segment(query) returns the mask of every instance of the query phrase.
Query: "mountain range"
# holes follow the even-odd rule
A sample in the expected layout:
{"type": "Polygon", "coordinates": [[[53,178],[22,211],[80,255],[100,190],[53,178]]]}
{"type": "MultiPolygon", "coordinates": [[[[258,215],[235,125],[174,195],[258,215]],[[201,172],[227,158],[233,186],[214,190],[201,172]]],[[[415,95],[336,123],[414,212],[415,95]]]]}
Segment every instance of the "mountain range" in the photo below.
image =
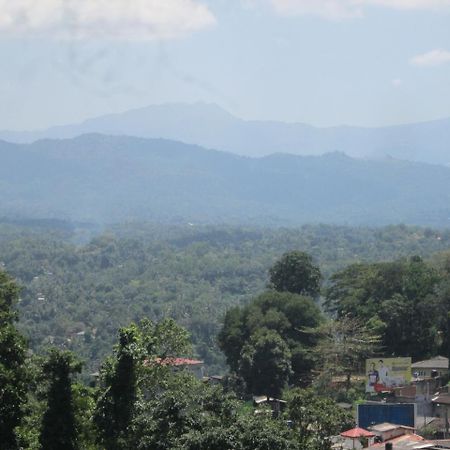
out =
{"type": "Polygon", "coordinates": [[[149,138],[162,138],[230,152],[245,156],[265,156],[275,153],[289,153],[299,155],[318,155],[338,151],[353,157],[377,159],[389,156],[400,159],[446,165],[450,165],[450,119],[439,120],[421,123],[377,128],[367,128],[348,126],[321,128],[299,123],[288,123],[272,121],[241,120],[214,104],[196,103],[198,104],[167,104],[151,106],[116,114],[112,114],[90,119],[78,124],[54,127],[42,131],[24,132],[0,132],[0,139],[20,143],[30,142],[45,138],[70,138],[89,133],[99,133],[111,135],[124,135],[149,138]]]}
{"type": "Polygon", "coordinates": [[[56,218],[101,223],[121,222],[129,220],[149,220],[174,222],[291,225],[314,222],[356,225],[380,225],[399,223],[448,227],[450,215],[450,167],[385,158],[376,160],[355,159],[338,152],[317,156],[304,156],[281,154],[252,158],[169,140],[90,134],[70,139],[45,139],[27,145],[0,141],[0,217],[56,218]]]}

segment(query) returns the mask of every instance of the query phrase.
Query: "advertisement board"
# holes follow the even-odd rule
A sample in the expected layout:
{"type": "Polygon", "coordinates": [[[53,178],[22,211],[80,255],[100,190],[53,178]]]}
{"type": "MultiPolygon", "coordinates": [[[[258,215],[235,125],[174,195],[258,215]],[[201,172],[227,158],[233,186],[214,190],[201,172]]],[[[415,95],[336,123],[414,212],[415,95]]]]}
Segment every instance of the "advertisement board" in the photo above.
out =
{"type": "Polygon", "coordinates": [[[375,358],[366,360],[366,393],[376,393],[390,391],[394,388],[409,384],[411,380],[411,357],[404,357],[400,358],[375,358]]]}

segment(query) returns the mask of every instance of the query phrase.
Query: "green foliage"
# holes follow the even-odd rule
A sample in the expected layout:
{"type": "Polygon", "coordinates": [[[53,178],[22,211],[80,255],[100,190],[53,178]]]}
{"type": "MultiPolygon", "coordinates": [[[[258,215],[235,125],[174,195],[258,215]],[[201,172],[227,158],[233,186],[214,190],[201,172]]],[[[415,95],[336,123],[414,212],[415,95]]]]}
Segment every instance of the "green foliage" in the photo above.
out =
{"type": "Polygon", "coordinates": [[[274,266],[269,270],[270,278],[270,282],[274,289],[280,292],[289,292],[301,295],[316,297],[319,293],[321,280],[322,276],[319,267],[313,264],[312,258],[308,253],[297,251],[292,251],[284,254],[280,260],[276,262],[274,266]]]}
{"type": "Polygon", "coordinates": [[[95,441],[97,431],[93,422],[93,417],[95,410],[95,404],[96,390],[79,383],[74,383],[72,386],[72,395],[75,419],[77,433],[78,437],[79,447],[83,450],[98,450],[98,447],[95,441]]]}
{"type": "Polygon", "coordinates": [[[242,349],[241,354],[239,372],[247,383],[249,391],[255,394],[262,394],[273,397],[279,398],[289,379],[292,373],[291,364],[291,353],[287,344],[276,331],[263,328],[253,334],[242,349]]]}
{"type": "Polygon", "coordinates": [[[119,328],[147,316],[156,322],[170,316],[190,331],[195,350],[211,373],[225,371],[224,358],[217,348],[216,339],[225,312],[235,306],[244,305],[261,292],[268,283],[268,271],[283,254],[300,247],[318,262],[326,280],[334,272],[354,262],[375,262],[415,254],[426,256],[450,247],[450,232],[399,226],[376,229],[327,226],[305,226],[295,229],[270,229],[223,226],[164,226],[152,224],[131,223],[101,231],[91,225],[24,222],[0,224],[0,260],[23,288],[17,308],[20,314],[19,330],[26,335],[32,351],[42,354],[50,344],[72,350],[85,360],[87,371],[94,372],[109,353],[119,328]]]}
{"type": "Polygon", "coordinates": [[[351,427],[354,426],[354,420],[352,416],[337,406],[331,399],[320,396],[312,390],[294,389],[288,392],[288,406],[287,415],[293,422],[293,426],[298,434],[301,446],[300,448],[309,448],[312,450],[331,450],[331,445],[330,438],[351,427]]]}
{"type": "Polygon", "coordinates": [[[135,324],[119,330],[119,343],[115,352],[115,358],[103,366],[102,374],[104,389],[98,401],[94,417],[94,421],[99,431],[99,441],[109,450],[126,448],[129,426],[133,417],[135,404],[137,397],[137,365],[142,364],[145,355],[142,343],[142,337],[139,329],[135,324]]]}
{"type": "Polygon", "coordinates": [[[180,327],[173,319],[167,318],[156,323],[151,322],[147,319],[143,320],[140,325],[143,343],[147,357],[156,357],[162,359],[178,357],[182,355],[186,355],[192,352],[190,336],[186,329],[180,327]]]}
{"type": "Polygon", "coordinates": [[[284,292],[269,291],[257,297],[245,307],[232,309],[226,314],[223,327],[218,338],[220,347],[225,354],[231,369],[243,376],[249,384],[255,388],[260,386],[253,384],[253,377],[264,369],[265,359],[264,354],[275,356],[278,362],[273,363],[281,369],[280,373],[286,374],[290,372],[289,365],[292,369],[290,381],[297,383],[305,382],[310,375],[314,362],[311,350],[315,345],[317,340],[315,336],[304,330],[317,327],[323,319],[320,310],[310,298],[284,292]],[[290,353],[290,363],[286,363],[290,353]]]}
{"type": "Polygon", "coordinates": [[[130,442],[135,442],[137,434],[131,431],[136,420],[139,424],[139,407],[146,403],[145,399],[151,396],[155,396],[170,372],[170,368],[161,363],[168,358],[184,355],[191,351],[188,333],[176,324],[172,319],[167,319],[155,324],[145,319],[139,326],[134,324],[119,330],[119,342],[115,349],[114,356],[106,361],[101,371],[101,390],[94,414],[94,421],[99,433],[99,442],[109,450],[117,450],[130,448],[130,442]]]}
{"type": "Polygon", "coordinates": [[[14,281],[5,273],[0,270],[0,441],[3,449],[10,450],[17,448],[17,438],[15,430],[20,423],[23,415],[22,408],[26,395],[27,374],[25,368],[26,344],[24,339],[17,331],[14,324],[16,317],[13,307],[18,297],[18,288],[14,281]]]}
{"type": "Polygon", "coordinates": [[[81,364],[70,352],[53,349],[49,355],[43,366],[43,373],[49,384],[47,396],[47,408],[43,416],[41,433],[39,439],[42,449],[49,450],[59,450],[63,449],[72,450],[78,449],[78,436],[75,417],[72,389],[72,375],[81,372],[81,364]]]}
{"type": "Polygon", "coordinates": [[[299,449],[296,443],[296,437],[283,421],[271,419],[271,415],[264,414],[255,417],[253,410],[242,410],[236,399],[226,393],[219,387],[210,387],[186,374],[169,374],[165,382],[161,384],[155,394],[148,397],[140,404],[140,409],[134,422],[132,448],[140,449],[171,450],[224,450],[229,449],[246,450],[279,448],[284,449],[299,449]]]}
{"type": "Polygon", "coordinates": [[[325,384],[329,384],[333,376],[345,376],[347,381],[346,389],[349,389],[352,374],[359,374],[364,372],[365,359],[376,355],[381,349],[381,337],[376,332],[371,323],[364,322],[360,319],[353,318],[349,316],[343,316],[335,320],[327,321],[311,332],[317,334],[319,338],[318,344],[315,350],[320,370],[320,374],[316,382],[320,384],[323,377],[325,384]]]}
{"type": "Polygon", "coordinates": [[[336,311],[338,317],[349,315],[364,321],[370,321],[382,334],[382,344],[386,353],[398,356],[411,356],[418,359],[436,355],[440,348],[439,330],[442,326],[442,305],[436,293],[442,279],[437,271],[419,257],[410,258],[387,263],[363,264],[352,265],[332,276],[331,285],[328,290],[326,304],[329,310],[336,311]]]}

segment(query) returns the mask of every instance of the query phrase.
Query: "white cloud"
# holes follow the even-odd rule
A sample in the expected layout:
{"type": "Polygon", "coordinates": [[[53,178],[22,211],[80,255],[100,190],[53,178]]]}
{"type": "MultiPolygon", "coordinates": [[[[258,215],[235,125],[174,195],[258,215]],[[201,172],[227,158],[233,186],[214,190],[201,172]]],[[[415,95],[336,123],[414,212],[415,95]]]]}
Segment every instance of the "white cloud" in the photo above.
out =
{"type": "Polygon", "coordinates": [[[364,16],[365,10],[369,7],[381,7],[400,10],[423,10],[438,11],[446,9],[450,11],[450,0],[269,0],[277,13],[284,15],[314,15],[329,19],[336,20],[351,18],[356,18],[364,16]]]}
{"type": "Polygon", "coordinates": [[[342,19],[347,18],[360,17],[363,12],[361,6],[350,0],[270,0],[276,12],[283,15],[315,15],[330,19],[342,19]]]}
{"type": "Polygon", "coordinates": [[[440,49],[436,49],[429,52],[422,54],[414,56],[410,61],[411,64],[416,66],[425,67],[438,66],[446,63],[450,63],[450,52],[446,50],[440,49]]]}
{"type": "Polygon", "coordinates": [[[396,88],[398,88],[403,85],[403,80],[401,79],[398,78],[391,80],[391,84],[396,88]]]}
{"type": "Polygon", "coordinates": [[[215,22],[215,18],[209,9],[204,5],[196,0],[0,0],[0,33],[20,37],[47,37],[67,39],[84,39],[91,38],[137,40],[166,39],[179,37],[212,26],[215,22]]]}

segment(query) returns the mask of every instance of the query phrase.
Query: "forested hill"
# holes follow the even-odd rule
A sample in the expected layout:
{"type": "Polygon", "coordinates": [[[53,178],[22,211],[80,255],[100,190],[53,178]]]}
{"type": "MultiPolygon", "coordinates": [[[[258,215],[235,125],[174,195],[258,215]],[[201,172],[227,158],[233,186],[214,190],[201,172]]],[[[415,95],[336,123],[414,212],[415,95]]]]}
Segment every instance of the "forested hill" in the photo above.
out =
{"type": "Polygon", "coordinates": [[[288,225],[316,222],[357,225],[363,224],[380,225],[395,223],[448,226],[450,214],[450,168],[389,159],[374,161],[353,159],[339,153],[313,157],[306,157],[278,154],[261,158],[247,158],[172,141],[96,135],[86,135],[70,140],[45,140],[23,145],[0,142],[0,217],[48,217],[107,223],[136,219],[201,223],[246,223],[288,225]]]}
{"type": "Polygon", "coordinates": [[[81,245],[74,245],[73,241],[92,231],[78,225],[72,230],[61,223],[41,222],[0,223],[0,271],[4,269],[14,276],[23,288],[19,305],[20,328],[29,339],[32,349],[39,351],[52,344],[74,350],[85,359],[90,370],[96,370],[99,363],[110,350],[119,327],[146,317],[157,320],[170,315],[191,332],[197,353],[209,366],[218,370],[223,361],[215,343],[223,315],[232,306],[245,304],[264,290],[268,280],[268,270],[284,252],[297,249],[308,251],[320,266],[326,280],[335,272],[354,262],[374,262],[415,255],[427,256],[450,249],[450,232],[401,226],[377,229],[324,226],[305,226],[299,229],[271,229],[201,226],[165,226],[138,223],[116,226],[81,245]]]}

